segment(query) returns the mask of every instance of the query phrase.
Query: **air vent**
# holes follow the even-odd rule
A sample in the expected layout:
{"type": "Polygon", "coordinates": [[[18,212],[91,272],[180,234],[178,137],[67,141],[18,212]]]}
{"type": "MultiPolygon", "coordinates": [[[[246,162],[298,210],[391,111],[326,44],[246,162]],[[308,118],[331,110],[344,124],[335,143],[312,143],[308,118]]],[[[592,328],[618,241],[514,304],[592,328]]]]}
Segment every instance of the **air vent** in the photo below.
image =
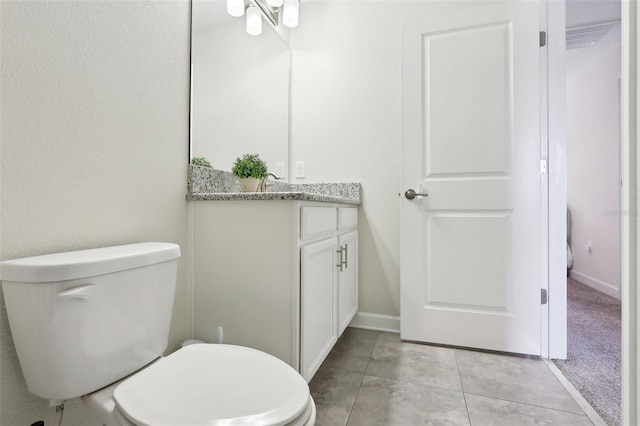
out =
{"type": "Polygon", "coordinates": [[[592,47],[610,30],[619,22],[615,21],[613,22],[608,22],[577,27],[567,28],[566,33],[566,50],[582,48],[592,47]]]}

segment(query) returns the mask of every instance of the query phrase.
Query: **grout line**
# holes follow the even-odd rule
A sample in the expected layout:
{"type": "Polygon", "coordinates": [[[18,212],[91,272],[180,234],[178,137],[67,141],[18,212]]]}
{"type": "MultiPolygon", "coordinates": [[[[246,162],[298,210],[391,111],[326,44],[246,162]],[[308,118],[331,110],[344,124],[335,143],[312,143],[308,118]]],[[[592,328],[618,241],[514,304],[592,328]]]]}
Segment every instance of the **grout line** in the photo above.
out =
{"type": "Polygon", "coordinates": [[[407,379],[387,377],[378,375],[370,374],[364,374],[367,376],[373,377],[390,381],[410,384],[422,387],[440,391],[458,393],[464,393],[459,389],[454,389],[433,385],[431,385],[419,382],[406,380],[407,379]]]}
{"type": "Polygon", "coordinates": [[[570,381],[564,376],[559,368],[549,359],[543,358],[545,364],[571,396],[589,419],[595,426],[608,426],[601,417],[589,403],[585,399],[570,381]]]}
{"type": "Polygon", "coordinates": [[[366,375],[366,372],[368,368],[368,366],[371,361],[373,353],[377,344],[381,333],[379,331],[376,336],[376,339],[369,355],[367,363],[364,370],[364,374],[366,375]]]}
{"type": "Polygon", "coordinates": [[[467,412],[468,422],[469,420],[469,425],[472,425],[469,409],[467,402],[466,395],[461,377],[460,371],[457,358],[457,353],[454,349],[453,354],[456,365],[456,368],[458,375],[462,392],[463,398],[465,404],[465,408],[467,412]]]}
{"type": "Polygon", "coordinates": [[[366,373],[370,360],[371,362],[372,355],[379,338],[380,334],[380,332],[379,331],[376,337],[376,340],[373,346],[363,373],[358,389],[354,398],[354,401],[349,410],[349,414],[345,426],[348,425],[350,419],[352,414],[353,409],[357,400],[359,393],[361,389],[364,378],[367,374],[366,373]]]}
{"type": "Polygon", "coordinates": [[[355,405],[360,392],[365,374],[363,374],[355,396],[354,399],[353,404],[351,405],[345,426],[348,425],[349,422],[355,405]]]}
{"type": "MultiPolygon", "coordinates": [[[[467,392],[466,395],[471,395],[483,398],[507,402],[515,404],[528,406],[537,408],[545,410],[555,411],[582,417],[588,417],[585,413],[581,414],[573,411],[569,411],[558,408],[556,408],[534,404],[535,403],[526,402],[498,397],[477,393],[471,392],[467,392]]],[[[595,426],[608,426],[605,422],[601,423],[595,424],[595,426]]],[[[590,419],[593,423],[594,420],[590,419]]]]}

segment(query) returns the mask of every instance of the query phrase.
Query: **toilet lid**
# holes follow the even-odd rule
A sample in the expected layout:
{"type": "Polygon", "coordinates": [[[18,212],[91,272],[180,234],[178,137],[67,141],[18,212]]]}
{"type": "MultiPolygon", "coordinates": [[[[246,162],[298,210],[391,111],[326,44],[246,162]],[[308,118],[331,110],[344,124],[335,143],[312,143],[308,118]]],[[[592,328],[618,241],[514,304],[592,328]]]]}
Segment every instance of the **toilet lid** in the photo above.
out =
{"type": "Polygon", "coordinates": [[[294,419],[304,411],[309,399],[309,389],[305,380],[292,368],[282,361],[268,354],[246,347],[218,344],[194,344],[183,348],[134,375],[120,384],[114,391],[114,398],[121,412],[130,420],[139,426],[188,425],[283,425],[294,419]]]}

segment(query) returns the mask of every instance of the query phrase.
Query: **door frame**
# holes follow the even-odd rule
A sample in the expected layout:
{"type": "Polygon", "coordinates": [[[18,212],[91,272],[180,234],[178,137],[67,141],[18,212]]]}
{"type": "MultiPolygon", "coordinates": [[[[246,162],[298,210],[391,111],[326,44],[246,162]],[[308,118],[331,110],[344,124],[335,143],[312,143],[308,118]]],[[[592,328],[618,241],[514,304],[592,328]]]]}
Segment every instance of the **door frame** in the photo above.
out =
{"type": "Polygon", "coordinates": [[[622,96],[621,115],[622,123],[621,136],[622,189],[621,193],[622,209],[622,271],[621,290],[622,312],[622,394],[623,424],[638,424],[639,389],[637,349],[639,324],[638,317],[637,269],[638,259],[638,231],[637,190],[636,183],[638,178],[637,161],[637,146],[638,131],[637,124],[639,116],[637,83],[639,79],[637,66],[638,48],[638,20],[640,11],[635,2],[624,0],[622,4],[622,96]]]}
{"type": "MultiPolygon", "coordinates": [[[[638,231],[637,188],[638,175],[636,142],[639,135],[637,124],[640,119],[640,112],[637,85],[640,80],[636,62],[639,55],[640,35],[637,28],[640,17],[640,10],[634,1],[622,0],[622,23],[621,130],[621,164],[622,186],[621,195],[622,261],[621,270],[622,334],[622,396],[623,424],[638,424],[638,409],[640,398],[637,343],[640,321],[638,317],[639,295],[637,291],[637,266],[640,260],[637,247],[640,242],[638,231]]],[[[548,336],[548,353],[543,357],[556,358],[566,358],[566,267],[565,263],[566,225],[566,160],[564,48],[565,38],[565,0],[546,0],[547,14],[548,48],[547,52],[548,68],[547,75],[549,158],[549,205],[548,249],[546,254],[549,261],[549,307],[547,327],[543,327],[543,337],[548,336]]]]}
{"type": "Polygon", "coordinates": [[[549,358],[567,359],[567,312],[566,245],[567,225],[566,221],[567,201],[566,176],[566,130],[565,126],[566,102],[565,43],[566,21],[565,0],[546,0],[546,23],[541,23],[542,28],[546,28],[548,36],[547,55],[547,67],[542,77],[547,79],[547,111],[546,130],[548,141],[548,223],[547,233],[548,246],[545,254],[548,261],[548,284],[549,298],[547,316],[542,319],[543,328],[542,357],[549,358]]]}

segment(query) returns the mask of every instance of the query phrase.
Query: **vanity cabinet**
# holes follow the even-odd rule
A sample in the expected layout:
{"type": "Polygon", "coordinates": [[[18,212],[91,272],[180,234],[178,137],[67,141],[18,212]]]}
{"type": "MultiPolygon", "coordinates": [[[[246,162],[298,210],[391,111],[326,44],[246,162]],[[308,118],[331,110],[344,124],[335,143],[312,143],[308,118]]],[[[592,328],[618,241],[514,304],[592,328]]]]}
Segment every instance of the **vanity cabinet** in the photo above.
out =
{"type": "Polygon", "coordinates": [[[341,207],[308,206],[301,208],[301,353],[300,372],[307,380],[311,379],[337,340],[356,314],[358,306],[357,280],[358,256],[357,209],[341,207]]]}
{"type": "Polygon", "coordinates": [[[193,338],[214,342],[216,327],[224,327],[224,343],[253,347],[278,357],[300,372],[307,381],[311,379],[357,311],[358,307],[358,252],[357,205],[281,200],[235,200],[231,201],[202,201],[193,203],[193,283],[192,287],[193,313],[193,338]]]}

